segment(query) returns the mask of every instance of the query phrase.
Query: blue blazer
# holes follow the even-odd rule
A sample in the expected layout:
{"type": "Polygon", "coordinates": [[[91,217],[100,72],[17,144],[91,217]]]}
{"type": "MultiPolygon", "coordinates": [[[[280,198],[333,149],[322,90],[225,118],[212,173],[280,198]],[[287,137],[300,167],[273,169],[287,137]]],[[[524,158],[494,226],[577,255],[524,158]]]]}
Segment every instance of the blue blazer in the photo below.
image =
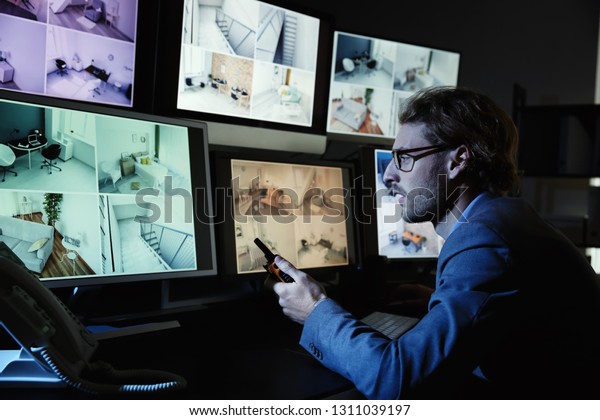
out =
{"type": "MultiPolygon", "coordinates": [[[[584,398],[591,392],[586,378],[596,382],[599,372],[600,295],[597,276],[584,256],[569,240],[547,223],[522,199],[484,195],[472,208],[467,221],[458,224],[446,240],[438,259],[436,289],[430,300],[428,312],[415,327],[393,342],[369,328],[332,300],[326,300],[316,307],[305,322],[300,343],[327,367],[349,379],[366,397],[374,399],[421,398],[475,398],[467,384],[477,383],[490,391],[484,397],[519,398],[584,398]]],[[[593,391],[594,398],[600,397],[600,392],[593,391]]]]}

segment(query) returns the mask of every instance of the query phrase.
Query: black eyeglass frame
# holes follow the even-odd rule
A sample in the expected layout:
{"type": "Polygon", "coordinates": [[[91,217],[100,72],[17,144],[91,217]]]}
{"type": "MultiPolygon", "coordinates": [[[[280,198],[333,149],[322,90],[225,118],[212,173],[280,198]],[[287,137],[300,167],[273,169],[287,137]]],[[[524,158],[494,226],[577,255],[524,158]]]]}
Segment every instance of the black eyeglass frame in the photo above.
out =
{"type": "Polygon", "coordinates": [[[413,170],[415,162],[420,159],[427,156],[444,151],[448,150],[453,147],[449,145],[432,145],[428,146],[410,149],[399,149],[391,151],[394,164],[397,169],[403,172],[410,172],[413,170]],[[402,156],[407,156],[412,159],[412,163],[409,169],[401,169],[400,158],[402,156]],[[425,152],[418,155],[414,155],[411,153],[423,151],[425,152]]]}

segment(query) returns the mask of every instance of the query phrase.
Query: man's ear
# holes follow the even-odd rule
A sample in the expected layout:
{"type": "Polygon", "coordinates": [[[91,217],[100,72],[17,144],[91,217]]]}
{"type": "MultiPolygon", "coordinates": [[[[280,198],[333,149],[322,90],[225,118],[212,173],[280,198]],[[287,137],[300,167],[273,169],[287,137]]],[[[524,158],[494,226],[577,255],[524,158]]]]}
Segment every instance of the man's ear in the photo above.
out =
{"type": "Polygon", "coordinates": [[[451,151],[449,155],[448,168],[448,175],[450,179],[455,179],[459,177],[459,175],[465,172],[469,164],[471,157],[471,151],[466,145],[462,145],[451,151]]]}

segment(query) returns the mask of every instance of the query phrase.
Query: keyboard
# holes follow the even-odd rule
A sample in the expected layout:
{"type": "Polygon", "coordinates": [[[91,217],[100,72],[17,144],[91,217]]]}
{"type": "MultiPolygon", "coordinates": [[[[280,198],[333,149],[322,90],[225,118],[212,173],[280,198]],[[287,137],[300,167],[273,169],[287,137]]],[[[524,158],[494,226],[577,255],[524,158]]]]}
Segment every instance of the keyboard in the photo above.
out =
{"type": "Polygon", "coordinates": [[[418,323],[419,318],[417,318],[381,312],[374,312],[361,319],[361,321],[391,339],[395,339],[399,337],[418,323]]]}

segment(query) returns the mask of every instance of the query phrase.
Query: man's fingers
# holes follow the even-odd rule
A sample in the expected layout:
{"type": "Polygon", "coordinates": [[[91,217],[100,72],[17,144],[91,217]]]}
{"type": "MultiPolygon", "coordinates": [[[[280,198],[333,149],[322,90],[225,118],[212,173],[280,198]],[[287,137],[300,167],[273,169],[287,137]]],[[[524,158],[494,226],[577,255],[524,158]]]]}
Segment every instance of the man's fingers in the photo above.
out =
{"type": "Polygon", "coordinates": [[[281,296],[282,292],[284,292],[286,284],[287,285],[289,284],[278,281],[276,281],[272,286],[272,288],[273,292],[280,296],[281,296]]]}
{"type": "Polygon", "coordinates": [[[275,258],[275,263],[280,270],[289,275],[296,281],[298,281],[300,276],[302,272],[300,270],[296,269],[294,265],[287,260],[282,257],[278,255],[275,258]]]}
{"type": "Polygon", "coordinates": [[[278,255],[276,255],[275,260],[274,260],[278,267],[279,266],[282,270],[285,266],[285,268],[291,268],[295,269],[295,268],[292,263],[287,260],[284,258],[278,255]]]}

